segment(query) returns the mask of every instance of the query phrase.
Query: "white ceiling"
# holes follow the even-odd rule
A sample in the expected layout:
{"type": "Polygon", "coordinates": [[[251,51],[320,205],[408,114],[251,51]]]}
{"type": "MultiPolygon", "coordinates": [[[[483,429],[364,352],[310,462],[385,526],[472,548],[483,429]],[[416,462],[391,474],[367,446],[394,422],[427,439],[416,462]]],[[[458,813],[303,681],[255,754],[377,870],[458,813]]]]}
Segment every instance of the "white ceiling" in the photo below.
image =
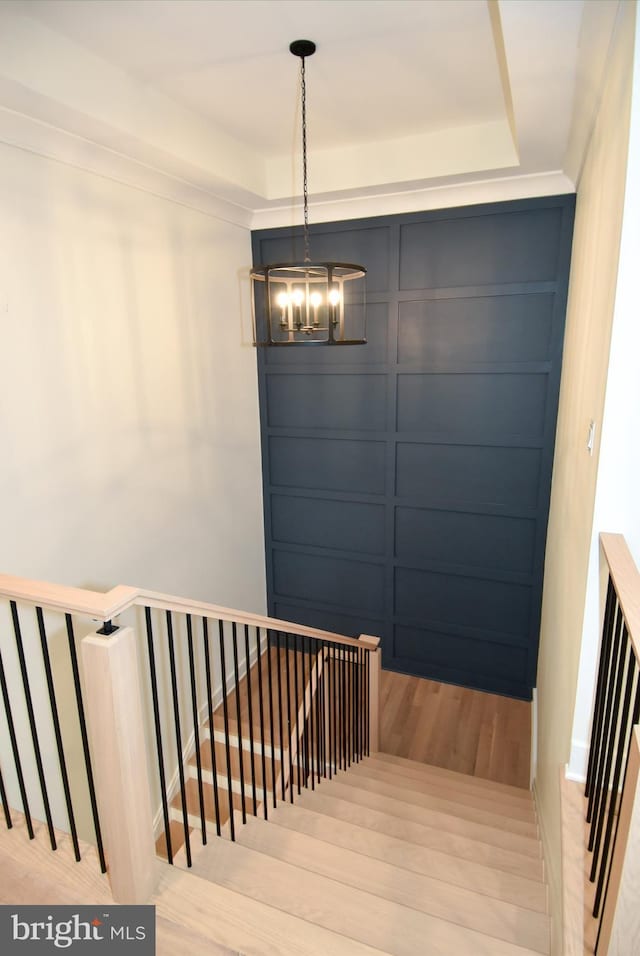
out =
{"type": "Polygon", "coordinates": [[[317,206],[365,209],[365,201],[392,196],[408,208],[425,194],[444,187],[528,179],[529,188],[562,191],[572,188],[581,156],[572,134],[586,137],[599,87],[588,64],[602,73],[617,3],[606,0],[361,0],[0,0],[0,139],[167,194],[172,192],[203,208],[214,203],[242,223],[291,216],[291,205],[300,192],[299,61],[288,52],[289,41],[302,37],[316,41],[318,52],[307,61],[310,192],[317,206]]]}

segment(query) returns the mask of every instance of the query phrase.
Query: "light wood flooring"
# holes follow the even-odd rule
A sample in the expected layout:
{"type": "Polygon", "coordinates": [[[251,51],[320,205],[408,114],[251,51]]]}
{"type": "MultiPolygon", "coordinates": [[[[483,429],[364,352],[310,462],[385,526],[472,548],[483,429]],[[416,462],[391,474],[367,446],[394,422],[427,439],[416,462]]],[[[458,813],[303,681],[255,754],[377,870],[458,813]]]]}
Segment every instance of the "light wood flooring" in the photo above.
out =
{"type": "Polygon", "coordinates": [[[531,703],[523,701],[383,670],[381,684],[381,751],[462,773],[518,787],[530,788],[531,703]]]}

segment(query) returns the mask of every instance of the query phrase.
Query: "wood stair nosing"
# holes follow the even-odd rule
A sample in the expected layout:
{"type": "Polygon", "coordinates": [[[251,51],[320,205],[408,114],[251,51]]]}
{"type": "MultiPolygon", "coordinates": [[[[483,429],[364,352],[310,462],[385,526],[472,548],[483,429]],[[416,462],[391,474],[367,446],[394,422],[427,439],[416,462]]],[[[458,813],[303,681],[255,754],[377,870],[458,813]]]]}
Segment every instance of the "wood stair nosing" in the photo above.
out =
{"type": "Polygon", "coordinates": [[[514,819],[536,824],[537,816],[533,801],[514,801],[510,798],[506,801],[498,794],[464,785],[453,786],[445,781],[432,778],[419,778],[396,772],[391,765],[381,765],[370,758],[366,758],[351,769],[356,776],[364,776],[421,793],[427,794],[457,804],[463,804],[494,814],[498,812],[514,819]]]}
{"type": "Polygon", "coordinates": [[[480,811],[462,804],[453,804],[448,801],[435,798],[376,780],[346,772],[331,781],[322,782],[330,787],[339,786],[357,791],[359,795],[366,792],[380,798],[386,798],[397,803],[405,811],[409,807],[462,823],[481,828],[487,837],[491,831],[503,834],[505,839],[512,837],[523,845],[538,843],[538,831],[536,825],[480,811]]]}
{"type": "MultiPolygon", "coordinates": [[[[241,775],[240,770],[240,752],[235,745],[229,745],[229,763],[227,763],[227,749],[225,745],[216,742],[215,753],[217,779],[226,786],[227,776],[227,770],[229,769],[232,780],[239,783],[241,775]]],[[[251,757],[251,751],[246,751],[242,748],[242,775],[246,789],[251,790],[253,782],[253,773],[255,772],[256,789],[262,792],[263,783],[262,762],[261,755],[255,755],[252,762],[251,757]]],[[[213,764],[209,741],[204,741],[200,748],[200,760],[203,776],[209,783],[213,782],[213,764]]],[[[280,760],[265,760],[265,766],[267,790],[273,790],[273,775],[278,782],[281,767],[280,760]]],[[[195,753],[188,759],[188,766],[191,776],[197,776],[197,757],[195,753]]]]}
{"type": "Polygon", "coordinates": [[[491,899],[469,888],[456,886],[439,879],[437,874],[430,875],[418,874],[346,848],[337,846],[293,830],[285,831],[255,819],[251,825],[239,829],[236,839],[241,845],[280,861],[418,912],[543,953],[548,952],[549,934],[549,916],[497,898],[491,899]]]}
{"type": "Polygon", "coordinates": [[[535,856],[485,842],[466,835],[447,831],[437,825],[429,825],[424,819],[416,821],[379,808],[358,803],[352,799],[345,800],[325,789],[315,795],[305,792],[295,800],[297,805],[316,813],[321,813],[329,818],[335,817],[346,822],[451,855],[520,876],[539,881],[543,881],[543,868],[540,856],[535,856]]]}
{"type": "MultiPolygon", "coordinates": [[[[229,723],[229,745],[237,748],[239,739],[242,745],[243,752],[249,753],[253,750],[257,758],[261,759],[261,741],[254,739],[252,744],[252,740],[245,732],[245,727],[241,728],[242,732],[240,738],[238,736],[235,722],[232,727],[231,720],[229,723]]],[[[214,741],[218,744],[225,744],[226,737],[223,729],[214,728],[214,741]]],[[[200,729],[200,737],[201,741],[208,741],[210,737],[209,729],[208,725],[202,725],[200,729]]],[[[274,745],[273,750],[275,760],[280,761],[282,756],[280,745],[274,745]]],[[[270,744],[265,743],[265,757],[270,763],[272,749],[270,744]]],[[[284,749],[285,759],[288,759],[288,749],[284,749]]]]}
{"type": "MultiPolygon", "coordinates": [[[[185,793],[188,816],[197,821],[193,826],[200,827],[200,802],[198,782],[195,778],[190,777],[185,780],[185,793]]],[[[241,797],[233,789],[230,801],[228,790],[218,786],[218,802],[220,814],[220,824],[226,823],[229,817],[230,804],[237,809],[241,809],[241,797]]],[[[216,816],[214,791],[213,786],[207,783],[203,783],[204,808],[206,821],[215,825],[216,816]]],[[[170,804],[173,819],[182,820],[182,799],[179,789],[170,804]]]]}
{"type": "Polygon", "coordinates": [[[465,774],[432,764],[423,763],[381,750],[371,754],[371,760],[392,764],[397,772],[405,772],[415,776],[423,774],[430,777],[437,776],[454,784],[461,784],[489,790],[492,794],[524,801],[530,803],[532,795],[530,790],[481,777],[465,774]]]}
{"type": "Polygon", "coordinates": [[[326,842],[425,876],[437,875],[440,880],[541,913],[547,913],[547,886],[539,880],[517,875],[483,863],[479,863],[377,831],[305,808],[296,803],[269,811],[269,822],[275,826],[296,831],[326,842]]]}
{"type": "Polygon", "coordinates": [[[218,840],[211,844],[207,853],[200,856],[193,868],[198,875],[271,906],[343,935],[351,940],[392,952],[397,956],[413,956],[417,953],[431,956],[519,956],[548,950],[533,950],[426,914],[270,857],[241,845],[218,840]]]}

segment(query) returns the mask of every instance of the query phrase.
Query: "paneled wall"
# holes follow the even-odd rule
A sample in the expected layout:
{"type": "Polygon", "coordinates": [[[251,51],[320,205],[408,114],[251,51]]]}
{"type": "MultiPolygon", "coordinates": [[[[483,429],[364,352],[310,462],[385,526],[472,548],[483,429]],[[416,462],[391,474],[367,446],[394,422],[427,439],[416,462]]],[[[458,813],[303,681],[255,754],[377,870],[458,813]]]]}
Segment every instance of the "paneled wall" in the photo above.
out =
{"type": "MultiPolygon", "coordinates": [[[[367,268],[368,342],[366,346],[260,350],[259,367],[269,607],[277,616],[353,634],[365,632],[382,636],[384,667],[528,698],[535,679],[545,541],[557,406],[574,200],[568,196],[315,226],[312,235],[312,257],[363,263],[367,268]]],[[[301,254],[299,237],[287,229],[254,233],[254,263],[276,262],[301,254]]]]}

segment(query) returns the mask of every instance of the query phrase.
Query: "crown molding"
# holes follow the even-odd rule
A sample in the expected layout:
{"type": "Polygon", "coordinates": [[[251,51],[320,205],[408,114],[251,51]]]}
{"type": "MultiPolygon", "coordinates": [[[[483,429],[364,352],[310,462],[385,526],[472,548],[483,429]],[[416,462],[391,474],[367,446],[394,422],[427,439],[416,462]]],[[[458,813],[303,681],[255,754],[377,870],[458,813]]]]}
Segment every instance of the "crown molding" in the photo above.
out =
{"type": "MultiPolygon", "coordinates": [[[[458,182],[378,195],[326,200],[310,204],[312,222],[326,222],[423,211],[444,208],[572,193],[576,191],[575,183],[561,170],[547,172],[496,177],[468,182],[458,182]]],[[[251,221],[251,228],[255,230],[285,226],[302,222],[302,205],[294,207],[290,205],[255,210],[251,221]]]]}
{"type": "MultiPolygon", "coordinates": [[[[12,110],[0,107],[0,142],[18,149],[22,149],[182,205],[244,229],[274,228],[302,222],[302,206],[289,203],[260,209],[260,196],[250,196],[253,207],[230,201],[214,192],[92,141],[12,110]]],[[[506,200],[537,197],[575,192],[575,183],[560,170],[543,173],[488,177],[470,182],[451,182],[372,195],[363,191],[360,195],[340,198],[333,197],[311,203],[312,222],[325,222],[404,213],[506,200]]]]}
{"type": "Polygon", "coordinates": [[[130,157],[110,148],[18,112],[0,106],[0,142],[111,180],[193,209],[231,224],[247,229],[251,226],[252,210],[244,205],[232,202],[186,180],[130,157]]]}

